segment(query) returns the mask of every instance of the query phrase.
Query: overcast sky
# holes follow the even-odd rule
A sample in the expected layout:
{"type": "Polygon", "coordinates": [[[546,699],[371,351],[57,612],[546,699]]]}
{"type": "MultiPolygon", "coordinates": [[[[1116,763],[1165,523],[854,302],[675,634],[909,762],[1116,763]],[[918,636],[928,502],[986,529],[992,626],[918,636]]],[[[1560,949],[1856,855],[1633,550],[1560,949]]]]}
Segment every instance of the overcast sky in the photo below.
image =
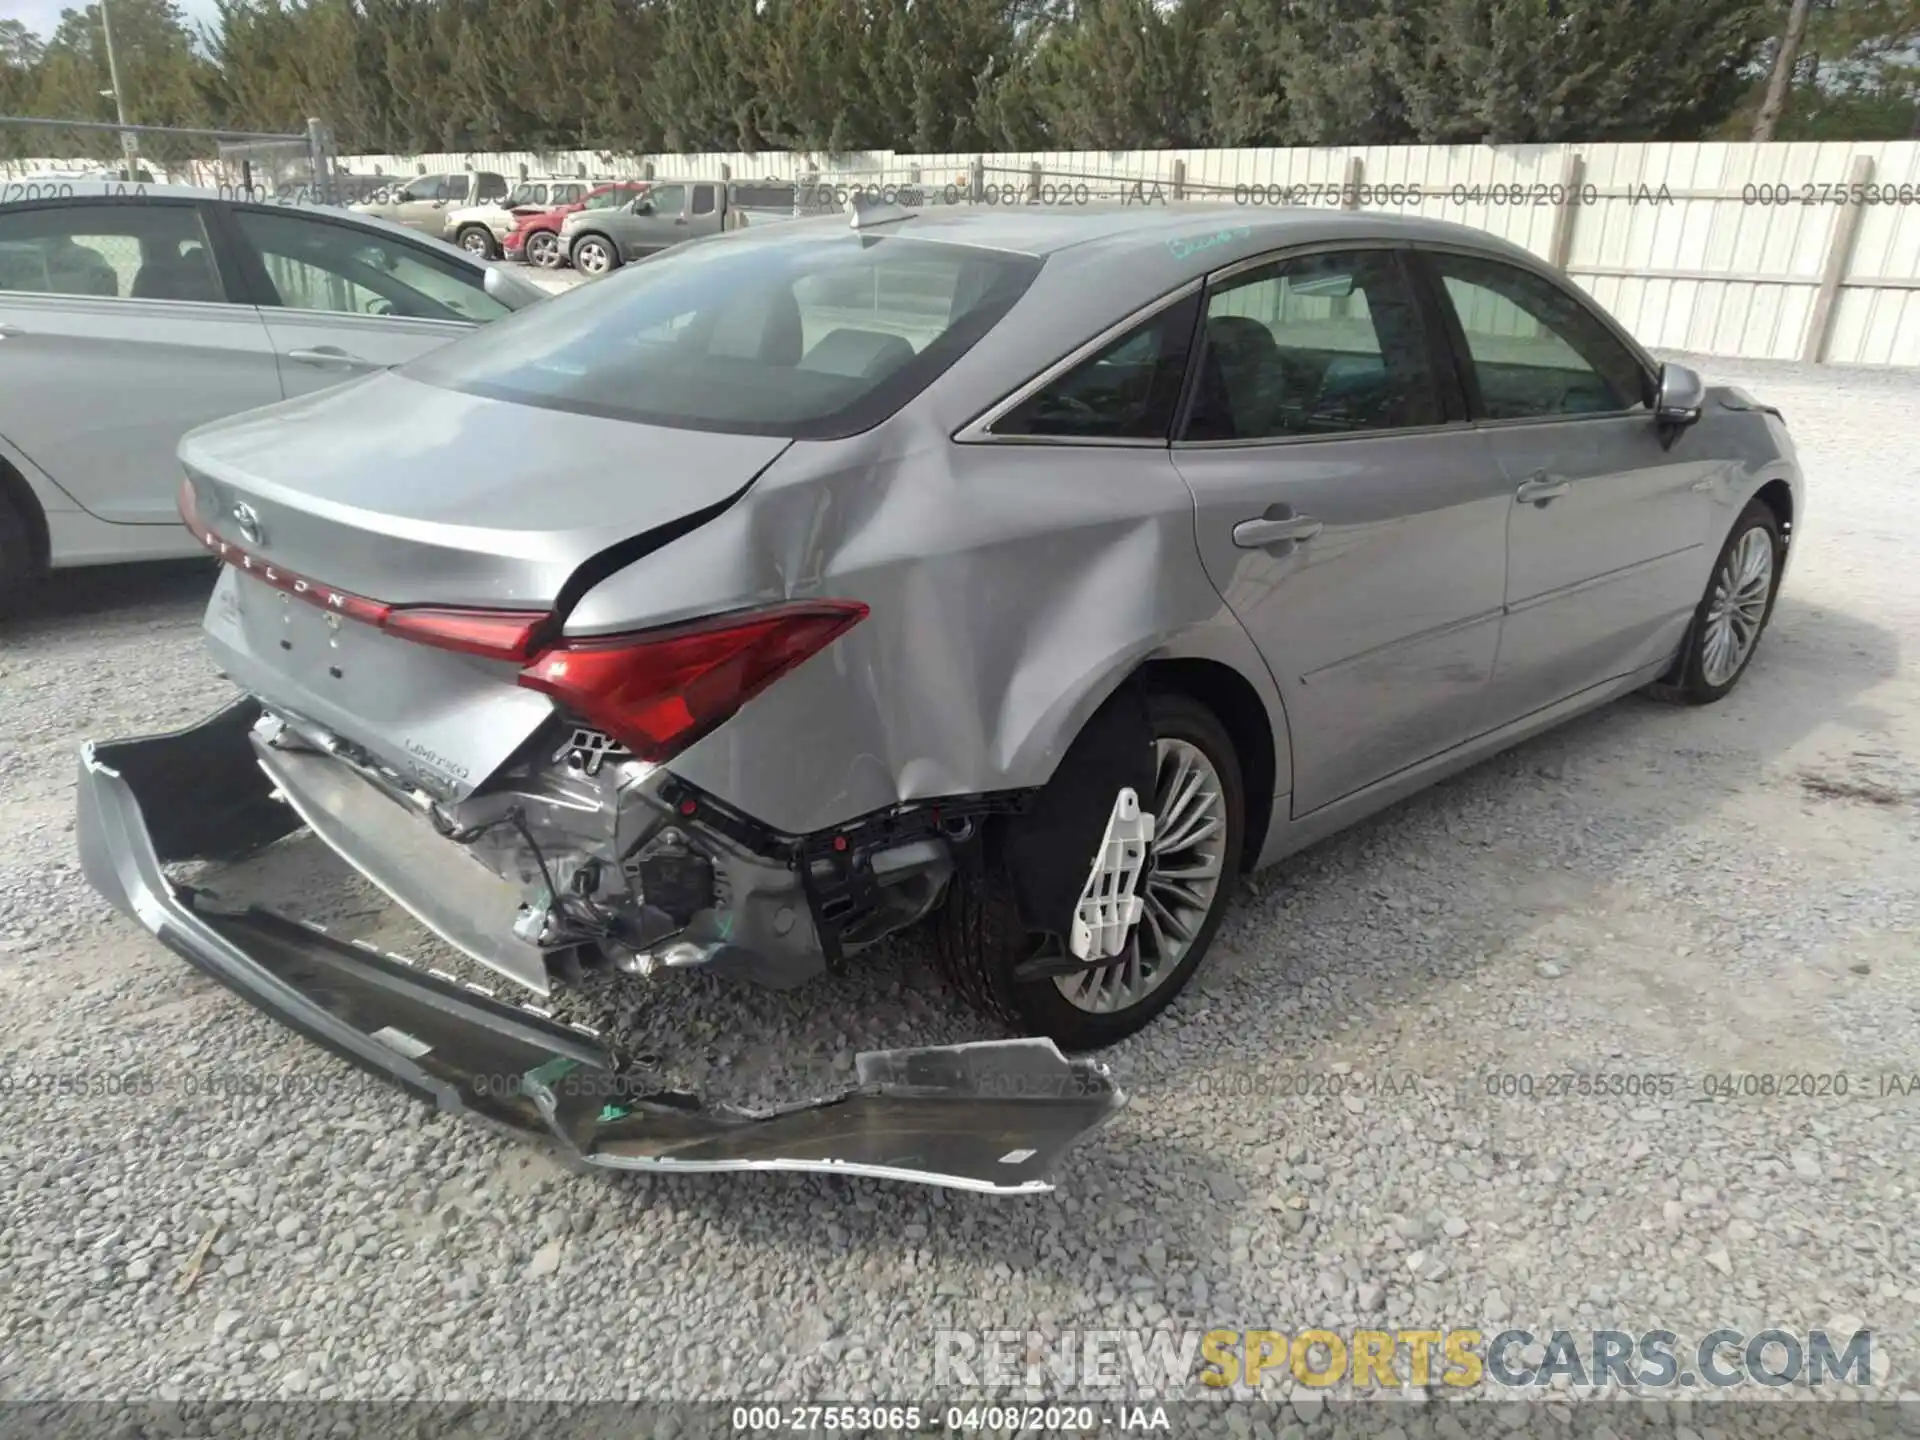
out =
{"type": "MultiPolygon", "coordinates": [[[[73,6],[73,0],[6,0],[5,18],[17,19],[43,40],[49,38],[58,24],[62,11],[73,6]]],[[[191,29],[211,21],[217,16],[213,0],[177,0],[191,29]]]]}

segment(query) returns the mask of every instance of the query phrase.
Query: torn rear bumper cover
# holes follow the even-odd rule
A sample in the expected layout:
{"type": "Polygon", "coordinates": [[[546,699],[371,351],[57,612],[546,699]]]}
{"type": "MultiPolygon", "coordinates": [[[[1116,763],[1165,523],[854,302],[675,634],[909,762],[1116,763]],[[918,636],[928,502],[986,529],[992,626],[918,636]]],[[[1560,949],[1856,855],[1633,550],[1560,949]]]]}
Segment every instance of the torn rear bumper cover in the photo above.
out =
{"type": "Polygon", "coordinates": [[[189,729],[162,736],[85,745],[80,758],[77,827],[83,869],[94,887],[189,962],[269,1014],[343,1057],[448,1111],[467,1112],[558,1148],[588,1167],[657,1171],[792,1170],[864,1175],[992,1192],[1027,1193],[1051,1189],[1046,1176],[1067,1149],[1126,1103],[1102,1064],[1065,1058],[1048,1039],[1026,1039],[859,1054],[847,1090],[764,1113],[712,1106],[682,1091],[638,1090],[597,1036],[415,965],[260,908],[236,908],[166,876],[163,864],[235,859],[300,828],[300,817],[277,799],[247,737],[259,709],[245,700],[189,729]]]}

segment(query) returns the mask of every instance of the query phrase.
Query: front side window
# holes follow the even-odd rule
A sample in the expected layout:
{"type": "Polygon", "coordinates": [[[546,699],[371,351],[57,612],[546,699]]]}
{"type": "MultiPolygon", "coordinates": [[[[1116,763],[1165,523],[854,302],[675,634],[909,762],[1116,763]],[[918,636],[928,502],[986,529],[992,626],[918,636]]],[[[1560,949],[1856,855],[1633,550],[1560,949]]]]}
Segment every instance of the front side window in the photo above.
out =
{"type": "Polygon", "coordinates": [[[1167,439],[1178,402],[1192,335],[1197,301],[1175,302],[1031,396],[990,427],[995,436],[1155,440],[1167,439]]]}
{"type": "Polygon", "coordinates": [[[1426,333],[1407,273],[1394,252],[1381,250],[1307,255],[1255,269],[1209,291],[1195,396],[1184,439],[1199,441],[1305,437],[1407,429],[1440,424],[1444,419],[1430,364],[1426,333]]]}
{"type": "Polygon", "coordinates": [[[651,213],[660,216],[677,216],[684,212],[687,186],[676,184],[654,186],[645,194],[651,205],[651,213]]]}
{"type": "Polygon", "coordinates": [[[1462,331],[1483,412],[1490,420],[1621,412],[1645,405],[1648,379],[1632,353],[1578,300],[1550,282],[1517,267],[1489,259],[1437,253],[1430,256],[1462,331]]]}
{"type": "Polygon", "coordinates": [[[452,321],[489,321],[508,313],[508,307],[484,292],[483,272],[471,270],[381,234],[356,227],[283,212],[236,210],[233,215],[242,237],[259,254],[272,290],[267,303],[294,309],[452,321]]]}
{"type": "Polygon", "coordinates": [[[0,216],[0,290],[117,298],[219,302],[226,300],[196,206],[140,202],[79,204],[14,211],[0,216]]]}
{"type": "Polygon", "coordinates": [[[686,247],[624,272],[611,283],[584,287],[528,308],[500,325],[422,356],[402,372],[426,383],[514,402],[682,428],[825,439],[866,429],[894,412],[982,337],[1023,294],[1041,264],[1035,257],[904,238],[853,235],[776,237],[686,247]]]}
{"type": "Polygon", "coordinates": [[[410,182],[395,196],[395,203],[420,202],[430,202],[445,197],[447,177],[443,175],[424,175],[410,182]]]}

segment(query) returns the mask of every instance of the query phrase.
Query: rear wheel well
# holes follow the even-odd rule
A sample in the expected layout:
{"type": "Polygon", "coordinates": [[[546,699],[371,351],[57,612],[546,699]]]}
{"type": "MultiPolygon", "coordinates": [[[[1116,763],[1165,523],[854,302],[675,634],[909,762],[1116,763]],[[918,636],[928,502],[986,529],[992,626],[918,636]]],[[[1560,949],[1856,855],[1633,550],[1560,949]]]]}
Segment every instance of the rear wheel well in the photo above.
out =
{"type": "Polygon", "coordinates": [[[1791,489],[1784,480],[1775,478],[1761,487],[1755,496],[1772,511],[1779,525],[1783,539],[1791,540],[1793,517],[1793,499],[1791,489]]]}
{"type": "Polygon", "coordinates": [[[1146,687],[1186,694],[1209,708],[1224,726],[1235,747],[1245,787],[1245,821],[1247,840],[1242,851],[1242,868],[1250,870],[1263,847],[1271,817],[1276,777],[1275,742],[1263,702],[1251,684],[1229,666],[1205,659],[1155,660],[1143,666],[1136,676],[1146,687]]]}
{"type": "Polygon", "coordinates": [[[50,533],[44,512],[32,489],[21,474],[5,458],[0,458],[0,503],[8,506],[18,514],[26,530],[34,564],[42,570],[50,562],[50,533]]]}

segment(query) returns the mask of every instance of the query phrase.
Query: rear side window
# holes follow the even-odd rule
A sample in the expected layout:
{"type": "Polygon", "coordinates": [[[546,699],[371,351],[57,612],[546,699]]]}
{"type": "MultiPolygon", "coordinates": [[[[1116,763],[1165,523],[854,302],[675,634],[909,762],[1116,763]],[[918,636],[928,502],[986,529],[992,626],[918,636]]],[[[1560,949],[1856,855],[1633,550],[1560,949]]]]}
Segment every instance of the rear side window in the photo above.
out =
{"type": "Polygon", "coordinates": [[[1490,419],[1515,419],[1622,412],[1646,404],[1647,378],[1635,356],[1581,302],[1555,284],[1512,265],[1482,258],[1436,253],[1429,256],[1461,327],[1484,414],[1490,419]]]}
{"type": "Polygon", "coordinates": [[[0,291],[143,299],[222,302],[225,298],[196,206],[141,200],[135,202],[62,205],[0,213],[0,291]]]}
{"type": "Polygon", "coordinates": [[[699,185],[692,188],[690,213],[694,215],[711,214],[715,207],[715,188],[710,185],[699,185]]]}
{"type": "MultiPolygon", "coordinates": [[[[477,175],[477,193],[475,197],[480,202],[502,198],[507,195],[509,187],[506,178],[496,173],[482,172],[477,175]]],[[[466,177],[452,177],[463,193],[466,185],[466,177]]]]}
{"type": "Polygon", "coordinates": [[[1166,440],[1178,405],[1193,330],[1197,299],[1174,303],[1029,397],[990,428],[994,436],[1094,439],[1166,440]]]}
{"type": "Polygon", "coordinates": [[[1195,396],[1185,438],[1192,441],[1265,439],[1392,431],[1440,424],[1443,420],[1418,305],[1401,260],[1390,250],[1305,255],[1250,272],[1209,291],[1195,396]]]}
{"type": "Polygon", "coordinates": [[[828,439],[870,428],[912,398],[999,321],[1029,286],[1041,263],[1031,256],[894,237],[813,234],[801,238],[737,239],[689,246],[517,313],[482,336],[437,349],[402,369],[425,383],[511,401],[672,427],[828,439]]]}
{"type": "Polygon", "coordinates": [[[774,183],[738,183],[731,188],[731,202],[735,207],[749,209],[791,211],[795,208],[795,190],[793,186],[774,183]]]}

